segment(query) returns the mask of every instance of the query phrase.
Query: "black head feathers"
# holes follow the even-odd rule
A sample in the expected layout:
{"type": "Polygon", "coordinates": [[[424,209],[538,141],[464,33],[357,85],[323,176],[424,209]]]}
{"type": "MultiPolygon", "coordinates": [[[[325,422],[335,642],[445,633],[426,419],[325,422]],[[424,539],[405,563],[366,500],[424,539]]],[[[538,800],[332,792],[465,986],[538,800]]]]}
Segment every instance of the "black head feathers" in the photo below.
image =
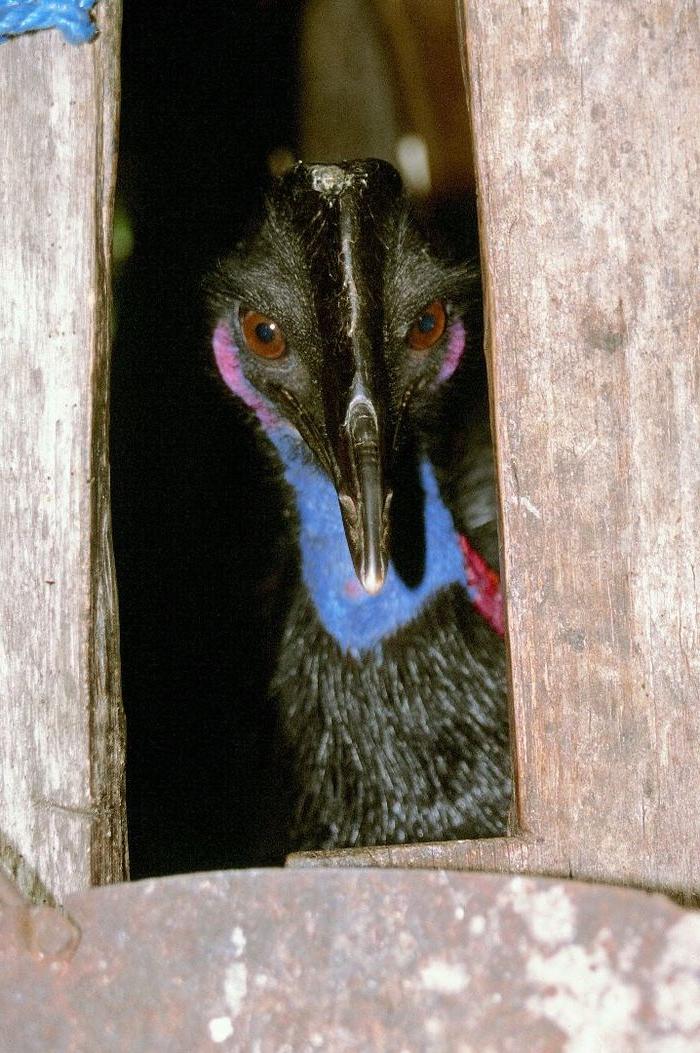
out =
{"type": "Polygon", "coordinates": [[[474,298],[475,269],[452,266],[436,259],[411,217],[397,172],[386,161],[369,160],[330,165],[296,165],[272,187],[260,226],[219,269],[213,299],[217,320],[217,362],[227,384],[254,409],[265,429],[282,419],[302,437],[311,455],[335,485],[348,544],[358,576],[367,592],[380,590],[387,570],[390,505],[403,448],[412,441],[413,423],[432,401],[431,392],[454,373],[465,347],[463,316],[468,302],[474,298]]]}

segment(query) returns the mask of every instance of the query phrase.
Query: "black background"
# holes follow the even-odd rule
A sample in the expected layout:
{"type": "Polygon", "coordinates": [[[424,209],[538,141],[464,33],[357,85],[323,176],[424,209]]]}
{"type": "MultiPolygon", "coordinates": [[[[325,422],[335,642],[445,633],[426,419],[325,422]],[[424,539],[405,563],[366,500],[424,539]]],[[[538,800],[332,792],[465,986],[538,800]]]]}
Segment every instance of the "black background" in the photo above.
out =
{"type": "Polygon", "coordinates": [[[265,697],[268,658],[260,612],[266,574],[280,529],[279,510],[266,485],[250,434],[234,401],[226,396],[211,367],[202,279],[218,257],[229,250],[256,207],[267,180],[266,157],[277,146],[296,147],[298,6],[294,3],[254,0],[205,0],[184,4],[124,0],[119,196],[135,230],[134,252],[117,277],[112,399],[112,474],[114,533],[120,603],[123,685],[128,730],[127,791],[132,876],[273,862],[259,838],[280,788],[267,760],[270,717],[265,697]]]}

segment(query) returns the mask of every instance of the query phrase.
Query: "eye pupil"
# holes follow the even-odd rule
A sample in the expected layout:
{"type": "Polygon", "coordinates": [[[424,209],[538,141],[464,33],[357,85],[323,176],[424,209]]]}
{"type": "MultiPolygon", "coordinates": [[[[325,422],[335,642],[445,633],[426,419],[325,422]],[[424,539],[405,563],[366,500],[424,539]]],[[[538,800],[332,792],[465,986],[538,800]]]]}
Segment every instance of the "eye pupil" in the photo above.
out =
{"type": "Polygon", "coordinates": [[[429,313],[421,315],[417,322],[417,327],[421,333],[430,333],[436,326],[437,322],[435,316],[429,313]]]}
{"type": "Polygon", "coordinates": [[[269,344],[275,339],[275,333],[276,327],[273,323],[261,322],[255,328],[255,333],[257,337],[262,343],[269,344]]]}

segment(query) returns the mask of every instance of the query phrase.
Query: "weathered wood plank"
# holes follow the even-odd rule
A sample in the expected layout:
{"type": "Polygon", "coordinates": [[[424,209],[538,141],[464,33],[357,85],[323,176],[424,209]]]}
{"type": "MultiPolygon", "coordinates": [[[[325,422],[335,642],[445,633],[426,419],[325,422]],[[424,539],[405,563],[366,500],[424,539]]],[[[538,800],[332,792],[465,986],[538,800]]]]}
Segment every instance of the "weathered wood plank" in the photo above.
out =
{"type": "Polygon", "coordinates": [[[493,843],[371,851],[373,865],[458,865],[532,871],[631,883],[696,897],[700,892],[700,410],[700,26],[696,2],[601,4],[596,1],[526,0],[516,5],[463,0],[465,48],[480,199],[483,261],[502,513],[503,567],[507,592],[514,717],[514,744],[520,836],[493,843]]]}
{"type": "Polygon", "coordinates": [[[110,309],[110,258],[119,84],[118,65],[121,4],[116,0],[98,7],[100,36],[94,44],[71,47],[55,32],[20,37],[0,47],[0,371],[0,795],[0,861],[32,898],[62,898],[93,883],[122,879],[126,872],[123,778],[123,730],[120,694],[116,601],[110,530],[107,429],[110,309]]]}
{"type": "Polygon", "coordinates": [[[491,333],[493,396],[503,517],[503,565],[507,584],[520,824],[524,830],[544,839],[573,876],[628,881],[655,888],[700,891],[700,667],[697,568],[700,564],[700,355],[698,182],[700,149],[700,27],[695,3],[567,4],[542,0],[506,7],[466,0],[467,51],[486,257],[487,308],[491,333]]]}

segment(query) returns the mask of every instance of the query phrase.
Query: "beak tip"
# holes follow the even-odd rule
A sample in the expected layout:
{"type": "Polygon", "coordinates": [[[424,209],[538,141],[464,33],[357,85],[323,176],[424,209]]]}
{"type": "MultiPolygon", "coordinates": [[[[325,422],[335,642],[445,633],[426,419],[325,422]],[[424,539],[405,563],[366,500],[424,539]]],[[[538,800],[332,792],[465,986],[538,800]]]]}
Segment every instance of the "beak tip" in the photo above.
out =
{"type": "Polygon", "coordinates": [[[384,585],[385,573],[383,569],[373,568],[363,572],[360,577],[361,583],[365,591],[370,595],[375,595],[379,593],[384,585]]]}

